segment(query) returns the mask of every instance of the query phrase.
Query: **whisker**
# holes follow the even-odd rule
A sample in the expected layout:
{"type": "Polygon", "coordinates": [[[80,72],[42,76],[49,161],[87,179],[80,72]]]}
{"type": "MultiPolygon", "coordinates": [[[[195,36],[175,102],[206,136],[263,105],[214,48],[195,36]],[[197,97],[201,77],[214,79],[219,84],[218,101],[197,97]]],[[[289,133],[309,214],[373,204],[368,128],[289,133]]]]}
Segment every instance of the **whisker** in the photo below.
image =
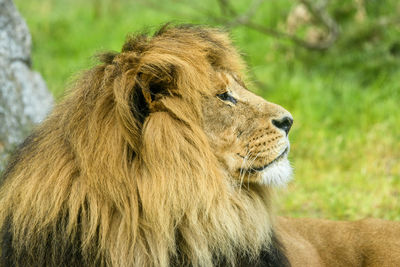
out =
{"type": "MultiPolygon", "coordinates": [[[[249,165],[249,168],[247,170],[248,178],[249,178],[251,173],[250,170],[252,169],[252,165],[253,165],[255,161],[261,153],[262,152],[258,152],[256,155],[251,161],[249,165]]],[[[249,179],[247,179],[248,181],[248,188],[249,186],[249,179]]]]}
{"type": "Polygon", "coordinates": [[[242,187],[245,175],[245,171],[244,166],[245,168],[246,163],[248,160],[250,155],[250,151],[247,151],[247,152],[244,158],[243,159],[240,170],[239,181],[240,181],[239,186],[239,192],[240,192],[242,187]]]}

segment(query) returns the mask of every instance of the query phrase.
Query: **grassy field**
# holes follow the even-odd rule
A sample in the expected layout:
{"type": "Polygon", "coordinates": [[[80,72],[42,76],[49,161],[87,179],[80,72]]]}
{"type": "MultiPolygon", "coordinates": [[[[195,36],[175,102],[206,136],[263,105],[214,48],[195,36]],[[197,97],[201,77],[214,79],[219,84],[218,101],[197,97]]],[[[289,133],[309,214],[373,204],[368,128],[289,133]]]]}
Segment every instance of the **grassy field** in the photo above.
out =
{"type": "MultiPolygon", "coordinates": [[[[371,216],[389,219],[400,219],[400,85],[398,81],[400,74],[400,26],[395,24],[380,28],[374,25],[384,13],[400,17],[400,6],[396,0],[380,1],[366,0],[367,21],[358,24],[352,21],[351,0],[342,6],[342,0],[336,0],[336,6],[331,7],[340,24],[342,36],[334,47],[324,52],[309,51],[265,35],[240,27],[233,29],[232,34],[236,44],[244,54],[254,74],[251,79],[259,81],[264,85],[252,88],[260,95],[287,108],[294,116],[295,122],[291,136],[292,149],[290,157],[295,170],[295,179],[286,189],[279,191],[280,214],[292,216],[323,217],[333,219],[357,219],[371,216]]],[[[95,0],[89,1],[67,0],[15,0],[17,6],[29,25],[33,38],[33,67],[43,75],[50,89],[57,98],[61,97],[65,88],[81,70],[92,66],[95,62],[91,56],[102,50],[119,50],[127,33],[140,31],[144,29],[153,30],[159,25],[168,21],[217,25],[205,15],[200,13],[179,1],[163,1],[155,9],[129,0],[95,0]]],[[[265,1],[256,14],[256,20],[270,27],[281,29],[294,1],[283,0],[279,1],[265,1]]],[[[246,1],[235,1],[238,10],[246,8],[246,1]]]]}

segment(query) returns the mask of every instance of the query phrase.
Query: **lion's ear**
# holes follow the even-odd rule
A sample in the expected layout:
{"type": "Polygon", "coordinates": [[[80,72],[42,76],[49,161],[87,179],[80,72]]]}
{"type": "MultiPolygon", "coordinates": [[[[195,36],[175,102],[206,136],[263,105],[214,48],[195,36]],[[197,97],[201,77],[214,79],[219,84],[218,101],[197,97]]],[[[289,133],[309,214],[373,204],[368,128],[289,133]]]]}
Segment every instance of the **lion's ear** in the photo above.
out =
{"type": "Polygon", "coordinates": [[[176,90],[177,76],[176,69],[173,65],[169,64],[163,65],[164,64],[156,65],[153,64],[143,65],[137,76],[136,90],[140,90],[150,110],[154,108],[159,100],[166,96],[176,94],[176,90]]]}
{"type": "Polygon", "coordinates": [[[117,115],[120,120],[122,128],[121,132],[125,135],[125,139],[129,141],[132,148],[138,148],[140,145],[135,141],[140,140],[141,136],[142,127],[146,119],[151,112],[159,111],[164,109],[163,105],[160,100],[169,95],[177,95],[177,84],[178,78],[174,67],[169,64],[164,64],[160,61],[153,63],[157,60],[152,59],[153,64],[143,64],[136,68],[129,68],[114,85],[114,91],[117,115]]]}

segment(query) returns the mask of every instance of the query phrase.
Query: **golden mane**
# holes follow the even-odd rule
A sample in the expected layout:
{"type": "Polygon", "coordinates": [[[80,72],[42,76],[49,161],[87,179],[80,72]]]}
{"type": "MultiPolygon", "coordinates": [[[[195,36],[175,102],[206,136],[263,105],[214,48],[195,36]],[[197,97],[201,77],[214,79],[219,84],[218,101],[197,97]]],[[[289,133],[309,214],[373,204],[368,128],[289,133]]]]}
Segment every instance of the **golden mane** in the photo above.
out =
{"type": "Polygon", "coordinates": [[[237,188],[215,155],[202,128],[201,97],[210,93],[209,89],[216,86],[215,72],[219,70],[241,73],[244,65],[226,34],[220,30],[189,26],[169,27],[163,28],[152,36],[138,35],[128,38],[120,53],[108,53],[101,56],[102,64],[86,72],[67,96],[25,142],[14,156],[5,174],[0,193],[0,223],[2,230],[2,242],[9,240],[12,246],[2,248],[3,260],[19,266],[79,265],[96,266],[161,266],[178,265],[209,266],[221,264],[234,265],[240,253],[250,258],[256,258],[262,249],[269,246],[271,231],[270,193],[267,186],[252,184],[247,188],[237,188]]]}

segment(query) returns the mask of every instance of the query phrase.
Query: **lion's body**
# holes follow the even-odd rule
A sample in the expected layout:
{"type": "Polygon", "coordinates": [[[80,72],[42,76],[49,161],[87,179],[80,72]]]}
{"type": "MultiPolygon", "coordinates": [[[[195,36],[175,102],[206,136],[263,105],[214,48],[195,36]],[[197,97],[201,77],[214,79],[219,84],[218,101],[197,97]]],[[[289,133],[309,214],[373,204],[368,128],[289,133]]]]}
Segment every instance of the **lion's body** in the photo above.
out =
{"type": "Polygon", "coordinates": [[[400,266],[400,223],[376,219],[366,219],[352,222],[348,221],[333,221],[317,219],[305,219],[279,218],[277,225],[282,242],[286,250],[289,259],[292,266],[299,266],[316,267],[323,266],[342,267],[346,266],[351,267],[361,266],[376,267],[393,267],[400,266]]]}
{"type": "MultiPolygon", "coordinates": [[[[271,186],[283,184],[289,180],[291,172],[287,157],[289,146],[287,135],[292,122],[291,115],[281,107],[265,101],[246,90],[240,76],[244,65],[225,33],[216,30],[197,27],[165,27],[152,37],[140,35],[128,40],[120,53],[102,55],[103,64],[85,73],[70,94],[34,132],[17,151],[4,174],[0,192],[0,214],[2,266],[278,266],[289,266],[288,257],[293,266],[304,266],[301,262],[328,262],[335,257],[328,257],[330,245],[312,238],[319,232],[323,236],[337,227],[317,222],[299,222],[295,220],[275,219],[272,208],[271,186]]],[[[338,236],[337,247],[353,240],[346,238],[354,233],[353,228],[345,226],[342,234],[338,236]]],[[[392,237],[398,236],[398,225],[391,227],[392,237]]],[[[359,241],[348,246],[357,250],[359,241]]],[[[368,264],[364,255],[358,259],[368,264]]],[[[371,225],[384,225],[379,221],[371,225]]],[[[364,232],[376,236],[371,231],[364,232]]]]}

